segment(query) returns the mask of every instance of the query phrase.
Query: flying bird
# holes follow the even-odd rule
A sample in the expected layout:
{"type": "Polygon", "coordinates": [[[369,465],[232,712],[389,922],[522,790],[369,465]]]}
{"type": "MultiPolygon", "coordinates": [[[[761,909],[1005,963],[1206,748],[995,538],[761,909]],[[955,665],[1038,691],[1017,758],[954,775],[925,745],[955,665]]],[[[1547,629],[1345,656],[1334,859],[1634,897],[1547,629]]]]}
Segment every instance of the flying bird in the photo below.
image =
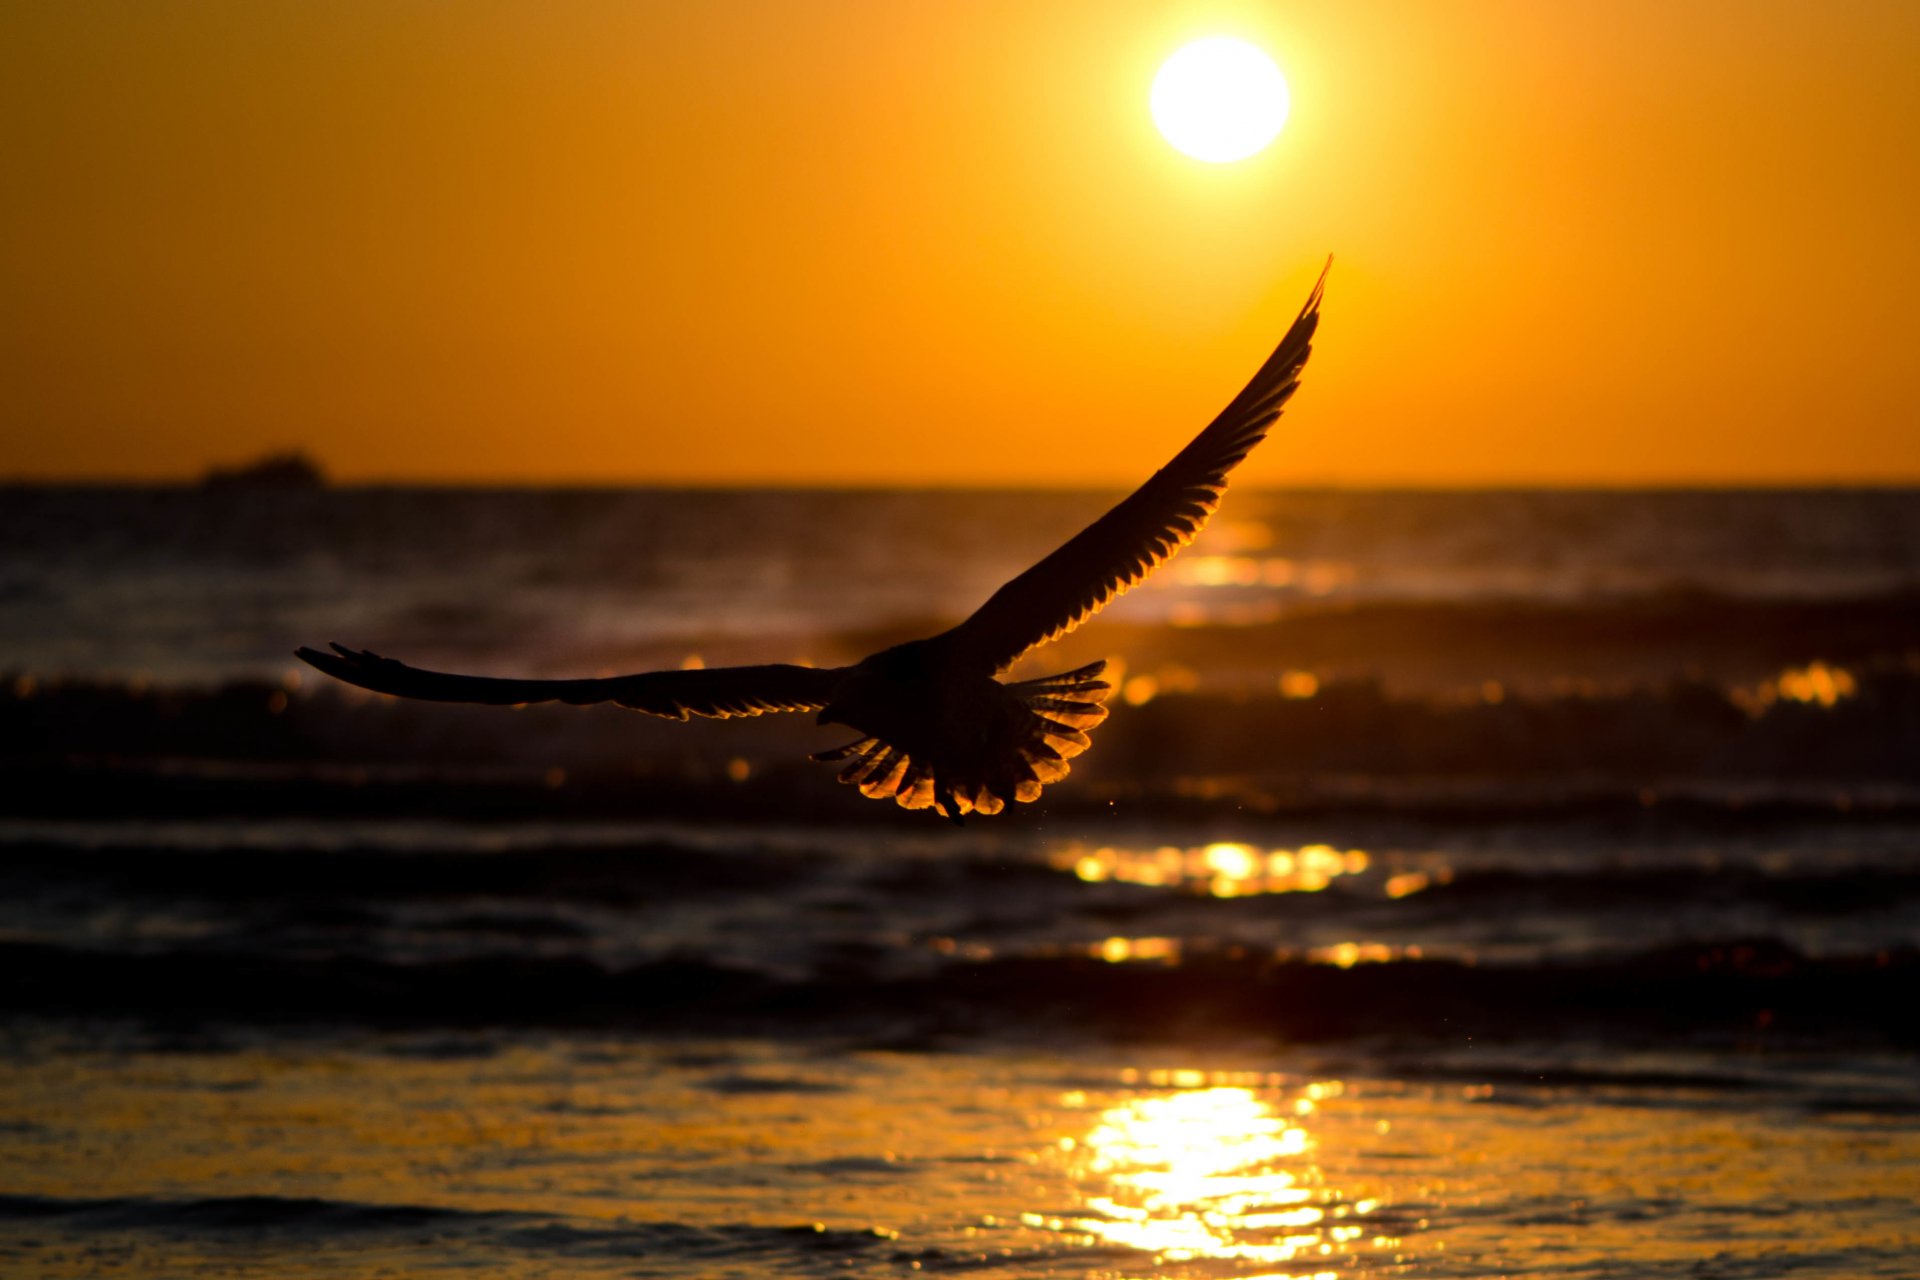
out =
{"type": "Polygon", "coordinates": [[[1024,653],[1071,631],[1194,539],[1219,503],[1230,471],[1262,440],[1295,390],[1311,350],[1326,274],[1324,267],[1297,319],[1249,383],[1212,422],[1137,490],[1055,551],[1001,587],[970,617],[945,633],[887,648],[847,667],[821,668],[783,664],[650,672],[605,678],[513,679],[439,673],[334,643],[331,653],[301,647],[296,656],[335,678],[376,692],[431,701],[508,705],[557,701],[577,705],[607,702],[666,718],[755,716],[778,712],[816,712],[818,724],[845,724],[861,736],[812,759],[843,764],[839,780],[910,809],[932,808],[958,823],[966,813],[997,814],[1008,801],[1028,802],[1069,772],[1069,761],[1089,746],[1088,732],[1106,718],[1104,660],[1049,677],[1011,683],[999,679],[1024,653]]]}

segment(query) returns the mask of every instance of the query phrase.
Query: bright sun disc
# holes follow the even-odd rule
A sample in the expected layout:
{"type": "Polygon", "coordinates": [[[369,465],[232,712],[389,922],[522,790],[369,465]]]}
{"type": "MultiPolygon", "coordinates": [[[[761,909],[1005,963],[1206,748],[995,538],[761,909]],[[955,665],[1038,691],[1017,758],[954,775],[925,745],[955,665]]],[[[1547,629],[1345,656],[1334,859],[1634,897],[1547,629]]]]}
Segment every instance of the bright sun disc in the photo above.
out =
{"type": "Polygon", "coordinates": [[[1281,71],[1265,53],[1243,40],[1229,36],[1211,36],[1186,45],[1169,57],[1156,76],[1150,95],[1150,111],[1163,136],[1180,152],[1211,164],[1242,160],[1264,149],[1279,133],[1289,112],[1290,96],[1281,71]]]}

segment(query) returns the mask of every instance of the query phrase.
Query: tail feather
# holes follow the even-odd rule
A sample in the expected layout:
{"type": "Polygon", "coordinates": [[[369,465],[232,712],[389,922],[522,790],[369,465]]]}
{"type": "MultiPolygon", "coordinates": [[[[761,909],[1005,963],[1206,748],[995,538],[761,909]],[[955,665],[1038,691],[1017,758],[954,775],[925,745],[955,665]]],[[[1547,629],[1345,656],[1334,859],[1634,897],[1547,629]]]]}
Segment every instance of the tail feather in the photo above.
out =
{"type": "Polygon", "coordinates": [[[910,763],[908,757],[896,749],[889,748],[878,753],[871,766],[858,784],[862,793],[870,798],[880,799],[893,797],[896,793],[900,779],[910,763]]]}
{"type": "Polygon", "coordinates": [[[910,761],[895,791],[895,799],[900,806],[909,810],[919,810],[932,807],[934,800],[933,779],[931,771],[926,765],[910,761]]]}
{"type": "Polygon", "coordinates": [[[878,740],[868,737],[837,747],[812,754],[809,758],[818,763],[836,763],[858,753],[863,753],[878,740]]]}
{"type": "Polygon", "coordinates": [[[839,779],[874,799],[890,799],[911,810],[933,808],[956,821],[967,813],[998,814],[1010,802],[1031,802],[1039,797],[1044,787],[1069,775],[1069,761],[1090,746],[1089,731],[1103,722],[1108,714],[1103,702],[1113,686],[1100,678],[1106,665],[1102,660],[1066,673],[1005,685],[1012,702],[983,760],[977,753],[960,765],[946,759],[922,759],[878,738],[868,736],[813,756],[822,763],[842,764],[839,779]]]}
{"type": "Polygon", "coordinates": [[[1081,701],[1057,696],[1047,695],[1026,698],[1027,705],[1036,710],[1043,710],[1055,713],[1059,718],[1076,717],[1087,717],[1095,724],[1103,721],[1107,714],[1106,708],[1098,703],[1081,701]]]}
{"type": "Polygon", "coordinates": [[[1107,664],[1103,659],[1065,673],[1009,684],[1009,689],[1022,696],[1050,693],[1072,693],[1103,694],[1111,687],[1101,678],[1107,664]]]}
{"type": "Polygon", "coordinates": [[[1023,762],[1031,773],[1036,786],[1045,786],[1064,778],[1071,772],[1071,766],[1057,755],[1050,758],[1043,758],[1023,753],[1023,762]]]}
{"type": "Polygon", "coordinates": [[[1054,746],[1062,757],[1070,758],[1086,750],[1090,743],[1090,738],[1083,730],[1066,725],[1048,717],[1035,716],[1037,723],[1048,744],[1054,746]]]}

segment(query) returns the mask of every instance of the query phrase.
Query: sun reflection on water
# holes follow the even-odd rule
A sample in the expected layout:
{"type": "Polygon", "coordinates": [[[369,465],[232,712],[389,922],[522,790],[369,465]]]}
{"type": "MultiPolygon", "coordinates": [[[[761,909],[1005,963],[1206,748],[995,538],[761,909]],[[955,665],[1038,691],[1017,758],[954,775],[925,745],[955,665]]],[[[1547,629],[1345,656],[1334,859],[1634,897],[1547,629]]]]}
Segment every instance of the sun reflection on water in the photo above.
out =
{"type": "Polygon", "coordinates": [[[1113,936],[1093,945],[1092,952],[1110,963],[1157,961],[1178,964],[1183,950],[1180,939],[1165,937],[1129,937],[1113,936]]]}
{"type": "Polygon", "coordinates": [[[1403,960],[1417,960],[1423,958],[1423,949],[1417,945],[1397,946],[1375,942],[1345,941],[1331,946],[1314,948],[1308,952],[1309,959],[1317,963],[1334,965],[1341,968],[1351,968],[1358,964],[1380,964],[1403,960]]]}
{"type": "Polygon", "coordinates": [[[1108,847],[1070,849],[1056,861],[1085,882],[1115,881],[1148,886],[1170,887],[1217,897],[1233,897],[1253,894],[1321,891],[1339,877],[1363,874],[1372,863],[1368,854],[1360,850],[1341,850],[1318,844],[1269,850],[1238,842],[1216,842],[1204,846],[1183,848],[1166,846],[1151,850],[1133,850],[1108,847]]]}
{"type": "Polygon", "coordinates": [[[1859,682],[1847,669],[1816,660],[1801,668],[1786,668],[1775,677],[1754,687],[1733,690],[1733,700],[1751,715],[1759,716],[1779,702],[1796,703],[1830,709],[1859,694],[1859,682]]]}
{"type": "Polygon", "coordinates": [[[1186,587],[1213,588],[1267,588],[1293,591],[1323,597],[1353,584],[1357,576],[1354,566],[1345,562],[1321,559],[1302,561],[1284,557],[1222,554],[1183,556],[1168,567],[1168,583],[1186,587]]]}
{"type": "MultiPolygon", "coordinates": [[[[1358,1226],[1334,1222],[1373,1207],[1330,1203],[1310,1158],[1315,1143],[1306,1130],[1251,1088],[1217,1085],[1174,1093],[1133,1097],[1103,1110],[1082,1138],[1061,1140],[1083,1194],[1081,1212],[1038,1224],[1149,1253],[1161,1260],[1233,1259],[1266,1265],[1310,1258],[1322,1264],[1347,1240],[1365,1234],[1358,1226]]],[[[1296,1114],[1312,1114],[1311,1100],[1304,1096],[1296,1114]]]]}

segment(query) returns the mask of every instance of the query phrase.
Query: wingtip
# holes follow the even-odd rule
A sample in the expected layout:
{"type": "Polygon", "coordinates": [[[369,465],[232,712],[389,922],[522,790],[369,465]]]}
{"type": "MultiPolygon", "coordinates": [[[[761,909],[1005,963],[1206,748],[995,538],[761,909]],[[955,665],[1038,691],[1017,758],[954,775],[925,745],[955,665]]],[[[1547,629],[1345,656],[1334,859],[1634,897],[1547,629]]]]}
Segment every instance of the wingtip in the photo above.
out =
{"type": "Polygon", "coordinates": [[[353,650],[336,642],[328,642],[330,653],[313,647],[301,646],[294,651],[297,658],[320,671],[338,678],[347,678],[342,674],[361,665],[372,655],[353,650]]]}
{"type": "Polygon", "coordinates": [[[1296,322],[1317,311],[1323,298],[1325,284],[1334,259],[1333,255],[1329,253],[1296,322]]]}

